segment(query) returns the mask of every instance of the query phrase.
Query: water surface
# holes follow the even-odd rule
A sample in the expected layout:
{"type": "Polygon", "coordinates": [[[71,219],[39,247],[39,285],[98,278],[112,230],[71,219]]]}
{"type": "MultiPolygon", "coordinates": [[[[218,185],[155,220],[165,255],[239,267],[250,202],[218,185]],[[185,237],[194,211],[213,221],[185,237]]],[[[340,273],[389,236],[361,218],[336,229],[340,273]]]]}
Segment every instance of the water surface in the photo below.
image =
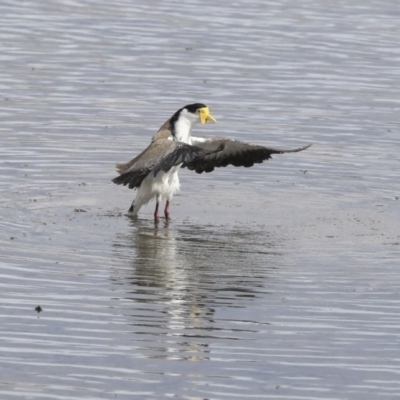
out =
{"type": "Polygon", "coordinates": [[[399,264],[400,249],[398,99],[400,77],[399,12],[396,1],[367,1],[339,2],[334,8],[324,1],[237,2],[219,5],[207,0],[202,2],[56,1],[1,3],[0,102],[1,127],[0,195],[0,397],[6,399],[149,399],[169,397],[193,399],[397,399],[400,391],[399,264]],[[290,148],[313,142],[315,146],[302,153],[278,156],[267,163],[248,169],[223,168],[210,175],[181,171],[182,192],[173,200],[171,222],[153,225],[151,204],[135,221],[125,214],[135,193],[112,184],[115,161],[127,161],[143,148],[160,125],[177,109],[194,101],[209,105],[219,124],[196,127],[199,134],[224,135],[258,143],[290,148]]]}

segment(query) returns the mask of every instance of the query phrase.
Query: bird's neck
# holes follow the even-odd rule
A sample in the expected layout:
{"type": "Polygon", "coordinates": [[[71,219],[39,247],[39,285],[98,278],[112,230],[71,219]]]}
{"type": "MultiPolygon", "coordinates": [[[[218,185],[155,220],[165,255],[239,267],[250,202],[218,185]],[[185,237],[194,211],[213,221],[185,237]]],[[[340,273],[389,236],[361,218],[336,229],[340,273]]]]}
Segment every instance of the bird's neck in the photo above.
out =
{"type": "Polygon", "coordinates": [[[175,124],[175,140],[185,143],[191,144],[190,143],[192,125],[193,127],[193,122],[187,119],[179,119],[175,124]]]}

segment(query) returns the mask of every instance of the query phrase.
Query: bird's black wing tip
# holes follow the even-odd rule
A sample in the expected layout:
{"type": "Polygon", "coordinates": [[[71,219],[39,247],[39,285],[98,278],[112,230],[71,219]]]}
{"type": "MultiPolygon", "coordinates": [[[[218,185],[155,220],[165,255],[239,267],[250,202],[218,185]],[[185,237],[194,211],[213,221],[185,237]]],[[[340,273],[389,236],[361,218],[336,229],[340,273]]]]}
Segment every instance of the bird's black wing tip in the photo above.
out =
{"type": "Polygon", "coordinates": [[[307,149],[313,145],[313,143],[310,143],[310,144],[303,146],[299,148],[287,150],[280,149],[276,149],[276,151],[273,151],[272,154],[276,153],[280,154],[287,153],[293,153],[302,151],[307,149]]]}
{"type": "Polygon", "coordinates": [[[301,151],[305,150],[309,148],[314,144],[312,143],[311,143],[307,145],[297,149],[297,151],[301,151]]]}

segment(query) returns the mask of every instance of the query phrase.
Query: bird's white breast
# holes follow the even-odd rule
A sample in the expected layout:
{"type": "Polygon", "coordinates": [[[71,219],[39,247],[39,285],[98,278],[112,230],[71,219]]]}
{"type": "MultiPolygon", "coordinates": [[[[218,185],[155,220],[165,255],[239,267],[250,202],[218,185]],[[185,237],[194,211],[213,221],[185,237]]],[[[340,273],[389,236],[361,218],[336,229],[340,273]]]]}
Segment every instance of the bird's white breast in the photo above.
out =
{"type": "Polygon", "coordinates": [[[176,140],[185,143],[190,143],[190,139],[191,133],[192,123],[189,119],[185,118],[180,118],[175,124],[175,136],[176,140]]]}
{"type": "Polygon", "coordinates": [[[178,174],[181,165],[172,167],[168,172],[159,171],[156,176],[157,177],[152,176],[151,182],[152,188],[152,192],[156,194],[161,196],[165,199],[170,200],[175,193],[179,190],[180,186],[178,174]]]}

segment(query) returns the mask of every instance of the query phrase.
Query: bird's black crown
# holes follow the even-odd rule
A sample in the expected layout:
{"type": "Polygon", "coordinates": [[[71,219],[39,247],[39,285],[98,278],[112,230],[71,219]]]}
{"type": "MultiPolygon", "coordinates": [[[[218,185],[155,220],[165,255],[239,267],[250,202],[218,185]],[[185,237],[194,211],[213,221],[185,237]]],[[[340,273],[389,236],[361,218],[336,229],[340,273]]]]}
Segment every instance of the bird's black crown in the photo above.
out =
{"type": "Polygon", "coordinates": [[[185,109],[194,114],[195,114],[198,109],[201,108],[207,107],[207,106],[201,103],[192,103],[194,104],[187,105],[178,110],[171,118],[170,121],[171,124],[171,128],[173,136],[175,135],[175,124],[178,119],[180,114],[183,109],[185,109]]]}
{"type": "Polygon", "coordinates": [[[191,104],[184,107],[183,108],[188,110],[189,112],[194,113],[199,109],[202,108],[207,107],[207,106],[201,103],[193,103],[195,104],[191,104]]]}

